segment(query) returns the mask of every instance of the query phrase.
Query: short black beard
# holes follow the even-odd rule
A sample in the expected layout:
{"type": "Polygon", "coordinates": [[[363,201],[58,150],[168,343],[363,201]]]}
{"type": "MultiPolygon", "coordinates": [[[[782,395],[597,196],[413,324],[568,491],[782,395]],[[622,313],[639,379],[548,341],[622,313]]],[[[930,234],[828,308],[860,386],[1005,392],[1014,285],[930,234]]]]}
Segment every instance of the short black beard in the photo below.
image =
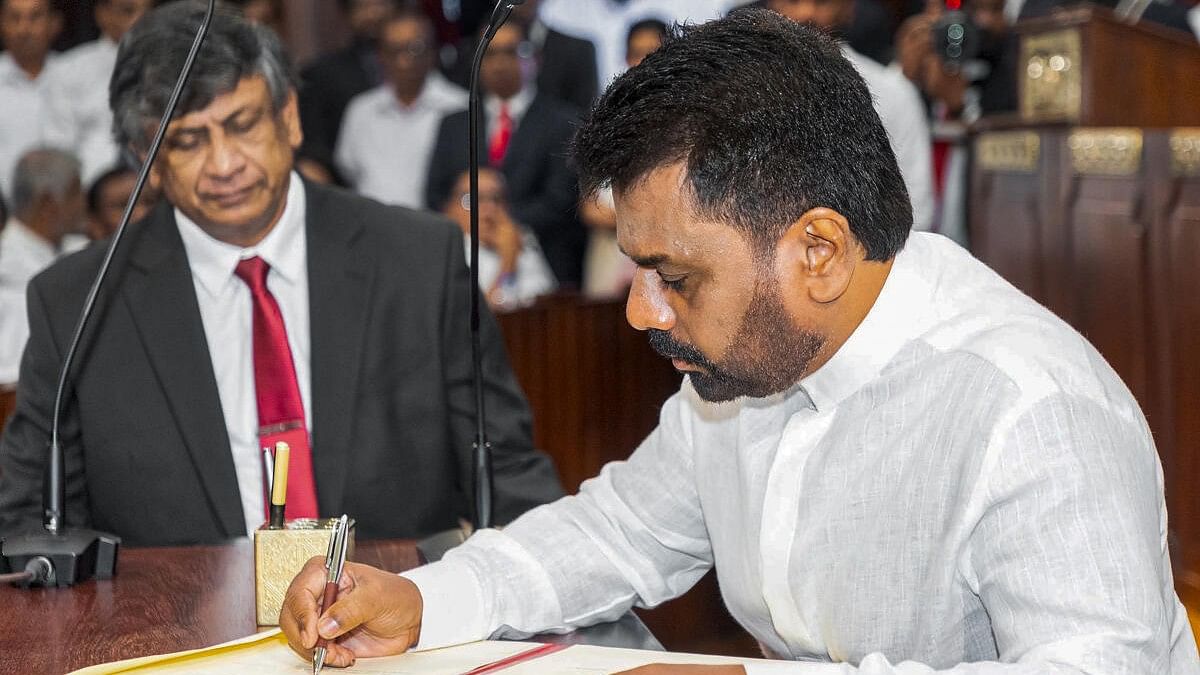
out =
{"type": "Polygon", "coordinates": [[[764,288],[760,285],[756,290],[736,335],[719,362],[712,361],[694,346],[676,340],[666,331],[652,329],[648,331],[651,348],[667,359],[678,359],[699,368],[703,372],[688,372],[692,384],[699,396],[708,402],[725,402],[744,396],[759,398],[782,392],[800,380],[826,344],[826,339],[817,333],[798,328],[788,315],[776,287],[764,288]]]}

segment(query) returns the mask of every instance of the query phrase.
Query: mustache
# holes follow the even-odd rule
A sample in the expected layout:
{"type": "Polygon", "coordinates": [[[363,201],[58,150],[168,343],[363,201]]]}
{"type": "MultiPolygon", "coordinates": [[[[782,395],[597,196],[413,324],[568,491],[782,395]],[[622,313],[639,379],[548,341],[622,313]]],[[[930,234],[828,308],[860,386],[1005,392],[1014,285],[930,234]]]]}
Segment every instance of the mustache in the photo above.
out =
{"type": "Polygon", "coordinates": [[[668,332],[657,329],[648,329],[650,347],[661,356],[668,359],[678,359],[692,364],[710,369],[713,367],[706,357],[694,346],[675,340],[668,332]]]}

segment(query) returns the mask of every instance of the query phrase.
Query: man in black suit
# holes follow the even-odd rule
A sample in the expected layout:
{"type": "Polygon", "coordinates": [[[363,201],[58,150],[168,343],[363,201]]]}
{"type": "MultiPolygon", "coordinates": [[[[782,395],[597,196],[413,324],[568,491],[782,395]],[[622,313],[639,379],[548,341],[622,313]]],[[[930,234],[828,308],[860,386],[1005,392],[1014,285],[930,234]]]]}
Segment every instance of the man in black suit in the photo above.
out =
{"type": "Polygon", "coordinates": [[[297,165],[306,176],[326,182],[342,182],[336,172],[334,154],[344,113],[352,98],[381,84],[383,80],[383,67],[379,59],[377,47],[381,31],[397,8],[397,0],[339,0],[338,4],[351,30],[352,37],[350,45],[319,58],[301,72],[299,94],[299,108],[304,138],[297,165]]]}
{"type": "MultiPolygon", "coordinates": [[[[590,109],[598,93],[598,82],[595,47],[591,41],[562,33],[547,26],[538,17],[539,0],[528,0],[514,10],[509,21],[522,25],[538,59],[539,67],[536,85],[539,92],[556,98],[575,107],[581,112],[590,109]]],[[[455,50],[455,61],[446,68],[447,77],[461,86],[468,87],[471,63],[477,41],[469,37],[460,41],[455,50]]],[[[490,12],[492,3],[487,3],[486,11],[490,12]]]]}
{"type": "MultiPolygon", "coordinates": [[[[576,217],[577,195],[575,175],[567,165],[566,156],[576,120],[573,108],[535,89],[523,80],[522,59],[530,60],[522,27],[507,23],[497,32],[485,56],[479,80],[485,95],[479,157],[505,175],[510,206],[517,221],[534,232],[560,286],[579,286],[587,232],[576,217]]],[[[469,115],[464,111],[444,118],[432,155],[426,187],[426,206],[440,210],[459,175],[469,166],[469,115]]]]}
{"type": "MultiPolygon", "coordinates": [[[[303,182],[292,170],[293,153],[301,139],[295,94],[277,37],[222,9],[217,16],[152,173],[166,200],[127,233],[78,354],[63,418],[68,522],[113,532],[132,544],[183,544],[217,542],[244,534],[263,520],[263,482],[259,449],[276,432],[294,433],[289,488],[304,482],[295,469],[302,454],[311,461],[316,516],[350,513],[363,537],[418,537],[455,525],[470,514],[474,403],[467,307],[469,282],[458,228],[437,217],[381,205],[341,191],[303,182]],[[264,398],[303,406],[284,431],[264,421],[264,398]],[[286,369],[259,357],[271,349],[285,353],[286,369]],[[262,271],[258,287],[242,271],[247,264],[262,271]],[[287,375],[265,387],[262,368],[287,375]]],[[[105,251],[95,246],[37,276],[30,289],[31,336],[23,360],[17,409],[0,444],[0,532],[38,525],[41,485],[56,380],[81,304],[105,251]]],[[[148,15],[123,42],[112,83],[112,104],[121,142],[142,155],[204,10],[203,3],[173,3],[148,15]]],[[[496,323],[484,314],[482,343],[490,440],[494,446],[496,521],[503,522],[562,493],[550,461],[531,447],[529,410],[508,366],[496,323]]]]}

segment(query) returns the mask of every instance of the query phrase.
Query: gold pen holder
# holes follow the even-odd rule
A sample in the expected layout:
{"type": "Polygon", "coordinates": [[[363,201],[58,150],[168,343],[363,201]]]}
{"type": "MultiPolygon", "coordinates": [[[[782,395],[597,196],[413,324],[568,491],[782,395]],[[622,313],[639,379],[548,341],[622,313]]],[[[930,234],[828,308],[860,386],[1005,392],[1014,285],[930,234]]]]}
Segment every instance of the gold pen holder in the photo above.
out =
{"type": "MultiPolygon", "coordinates": [[[[301,519],[286,521],[283,529],[268,529],[266,523],[254,532],[256,617],[259,626],[276,626],[286,592],[292,581],[307,561],[314,556],[324,557],[327,552],[333,527],[338,519],[301,519]]],[[[354,550],[354,519],[349,519],[347,549],[348,557],[352,557],[354,550]]]]}

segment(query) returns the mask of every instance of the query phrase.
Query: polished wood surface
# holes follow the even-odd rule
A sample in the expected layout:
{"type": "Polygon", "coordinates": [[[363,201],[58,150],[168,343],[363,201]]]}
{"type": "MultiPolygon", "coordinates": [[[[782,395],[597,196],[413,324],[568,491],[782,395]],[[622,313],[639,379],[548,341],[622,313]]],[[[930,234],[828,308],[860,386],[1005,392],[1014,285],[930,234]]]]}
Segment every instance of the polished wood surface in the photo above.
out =
{"type": "MultiPolygon", "coordinates": [[[[1200,490],[1193,479],[1200,471],[1200,298],[1200,175],[1178,170],[1169,142],[1178,129],[1139,129],[1143,144],[1136,169],[1124,173],[1082,170],[1071,162],[1070,136],[1078,127],[1045,125],[1025,128],[1040,137],[1041,158],[1035,169],[1027,172],[989,168],[977,162],[973,169],[970,222],[973,253],[1019,288],[1048,307],[1087,337],[1119,374],[1138,401],[1150,425],[1163,466],[1176,585],[1182,596],[1200,599],[1200,490]]],[[[988,131],[1013,130],[1011,118],[1008,125],[990,124],[988,131]]],[[[1200,109],[1190,112],[1200,121],[1200,109]]]]}
{"type": "MultiPolygon", "coordinates": [[[[605,463],[626,458],[657,424],[661,404],[679,388],[681,378],[671,365],[650,348],[645,334],[630,327],[625,318],[624,298],[588,299],[571,294],[545,298],[535,306],[499,316],[513,368],[534,410],[534,442],[554,459],[567,492],[575,492],[581,482],[597,474],[605,463]]],[[[760,657],[756,642],[732,619],[721,600],[715,575],[711,572],[684,596],[651,610],[636,611],[667,650],[760,657]]]]}
{"type": "MultiPolygon", "coordinates": [[[[68,589],[21,589],[0,585],[0,673],[60,674],[98,663],[204,647],[250,635],[256,631],[253,550],[249,540],[239,540],[225,546],[129,549],[120,551],[117,577],[110,581],[90,581],[68,589]]],[[[362,541],[357,543],[355,560],[393,571],[401,571],[417,566],[415,546],[409,541],[362,541]]]]}
{"type": "MultiPolygon", "coordinates": [[[[1194,125],[1200,112],[1200,46],[1190,34],[1146,22],[1130,25],[1118,19],[1112,11],[1097,4],[1082,3],[1046,17],[1020,22],[1016,27],[1022,39],[1069,30],[1079,32],[1081,44],[1080,62],[1068,65],[1081,71],[1081,102],[1078,117],[1060,120],[1083,126],[1117,126],[1160,127],[1194,125]]],[[[1017,63],[1018,72],[1024,80],[1026,63],[1017,63]]],[[[1021,96],[1027,95],[1022,85],[1021,96]]]]}

